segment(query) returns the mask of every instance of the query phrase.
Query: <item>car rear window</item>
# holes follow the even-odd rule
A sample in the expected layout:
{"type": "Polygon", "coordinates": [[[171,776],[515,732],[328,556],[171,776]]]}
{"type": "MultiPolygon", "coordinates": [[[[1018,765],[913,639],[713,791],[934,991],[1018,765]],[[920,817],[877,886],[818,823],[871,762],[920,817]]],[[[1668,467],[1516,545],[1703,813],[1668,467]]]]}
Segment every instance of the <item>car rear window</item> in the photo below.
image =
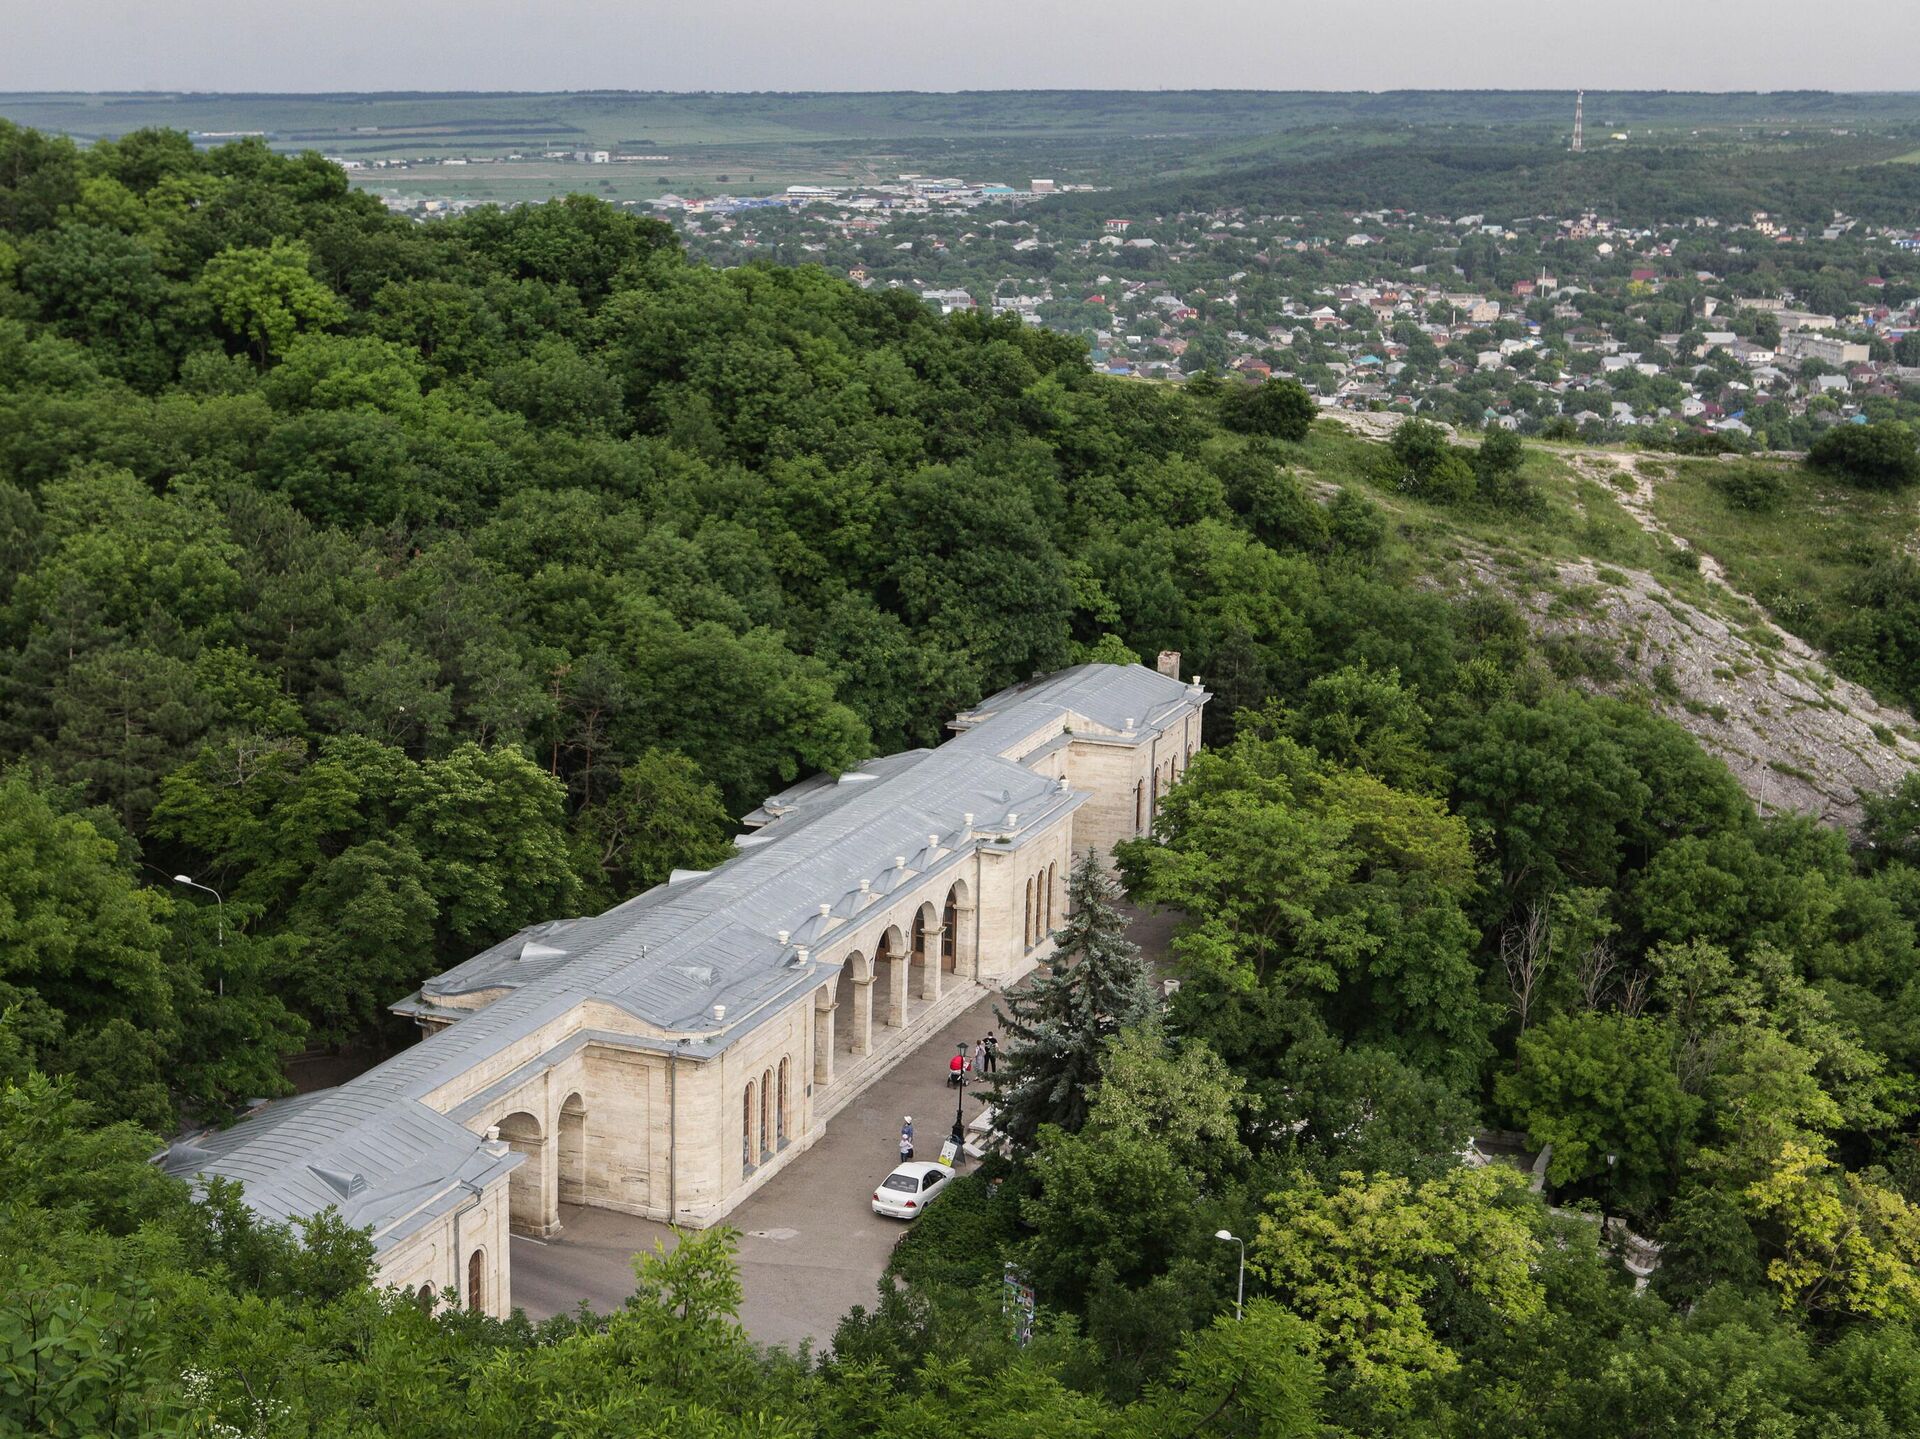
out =
{"type": "Polygon", "coordinates": [[[882,1188],[907,1192],[918,1192],[918,1182],[912,1175],[891,1174],[883,1181],[882,1188]]]}

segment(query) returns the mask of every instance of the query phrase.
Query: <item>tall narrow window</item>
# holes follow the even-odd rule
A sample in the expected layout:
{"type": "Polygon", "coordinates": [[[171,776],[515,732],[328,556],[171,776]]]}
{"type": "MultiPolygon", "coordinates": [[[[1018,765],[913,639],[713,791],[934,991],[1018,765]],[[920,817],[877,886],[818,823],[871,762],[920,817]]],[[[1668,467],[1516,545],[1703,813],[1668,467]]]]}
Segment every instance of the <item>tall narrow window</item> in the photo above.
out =
{"type": "Polygon", "coordinates": [[[776,1143],[784,1142],[789,1138],[788,1121],[789,1088],[790,1080],[790,1060],[784,1056],[779,1064],[776,1116],[776,1143]]]}
{"type": "Polygon", "coordinates": [[[1023,917],[1023,948],[1030,948],[1032,944],[1032,926],[1033,904],[1034,899],[1032,882],[1029,878],[1026,884],[1025,893],[1025,909],[1023,917]]]}
{"type": "Polygon", "coordinates": [[[477,1312],[483,1311],[485,1307],[485,1258],[483,1249],[475,1249],[471,1255],[468,1263],[467,1286],[467,1306],[469,1310],[477,1312]]]}
{"type": "Polygon", "coordinates": [[[755,1153],[754,1137],[755,1101],[755,1086],[750,1080],[745,1088],[743,1099],[743,1167],[750,1169],[753,1165],[755,1153]]]}
{"type": "Polygon", "coordinates": [[[1137,833],[1145,830],[1145,785],[1143,781],[1136,784],[1136,803],[1135,828],[1137,833]]]}
{"type": "Polygon", "coordinates": [[[773,1076],[770,1070],[763,1072],[761,1083],[760,1137],[762,1158],[766,1157],[772,1152],[775,1141],[771,1119],[771,1110],[773,1102],[772,1089],[773,1076]]]}
{"type": "Polygon", "coordinates": [[[1049,864],[1046,877],[1046,901],[1045,908],[1047,932],[1051,935],[1054,925],[1054,899],[1057,882],[1057,865],[1049,864]]]}

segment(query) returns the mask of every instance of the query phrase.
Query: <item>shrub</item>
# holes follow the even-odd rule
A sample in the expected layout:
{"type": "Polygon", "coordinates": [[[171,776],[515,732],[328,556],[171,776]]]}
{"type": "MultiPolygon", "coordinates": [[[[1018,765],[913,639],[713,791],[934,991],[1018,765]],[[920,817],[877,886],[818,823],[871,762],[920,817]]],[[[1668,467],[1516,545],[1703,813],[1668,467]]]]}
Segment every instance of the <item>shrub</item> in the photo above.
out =
{"type": "Polygon", "coordinates": [[[1230,428],[1239,432],[1298,442],[1306,438],[1316,411],[1315,402],[1303,387],[1292,379],[1268,379],[1257,386],[1228,394],[1223,410],[1222,420],[1230,428]]]}
{"type": "Polygon", "coordinates": [[[1916,449],[1913,434],[1902,424],[1887,422],[1866,425],[1844,424],[1828,430],[1815,441],[1809,453],[1809,463],[1815,468],[1835,475],[1862,489],[1900,489],[1920,481],[1920,449],[1916,449]]]}
{"type": "Polygon", "coordinates": [[[1775,469],[1763,465],[1746,464],[1729,466],[1713,473],[1710,478],[1711,487],[1733,508],[1763,515],[1775,511],[1786,494],[1787,487],[1780,473],[1775,469]]]}

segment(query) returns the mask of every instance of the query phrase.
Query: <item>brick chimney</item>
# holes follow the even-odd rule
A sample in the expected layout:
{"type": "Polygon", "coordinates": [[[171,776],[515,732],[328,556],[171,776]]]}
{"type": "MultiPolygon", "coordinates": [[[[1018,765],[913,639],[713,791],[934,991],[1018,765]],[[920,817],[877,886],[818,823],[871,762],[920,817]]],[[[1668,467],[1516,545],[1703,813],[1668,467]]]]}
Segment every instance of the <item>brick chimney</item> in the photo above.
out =
{"type": "Polygon", "coordinates": [[[1178,680],[1180,676],[1181,653],[1177,651],[1163,650],[1158,655],[1156,666],[1157,673],[1178,680]]]}

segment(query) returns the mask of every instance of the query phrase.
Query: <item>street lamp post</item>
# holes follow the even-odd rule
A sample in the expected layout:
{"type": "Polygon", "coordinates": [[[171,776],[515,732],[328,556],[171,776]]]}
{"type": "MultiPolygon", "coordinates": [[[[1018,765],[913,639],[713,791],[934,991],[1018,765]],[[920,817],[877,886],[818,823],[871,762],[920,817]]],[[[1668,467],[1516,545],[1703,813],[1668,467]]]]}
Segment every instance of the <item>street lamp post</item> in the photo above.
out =
{"type": "MultiPolygon", "coordinates": [[[[217,889],[197,881],[183,873],[174,876],[175,883],[203,890],[214,895],[216,902],[217,947],[224,949],[224,898],[217,889]]],[[[224,997],[224,972],[216,975],[218,996],[224,997]]]]}
{"type": "Polygon", "coordinates": [[[1239,1246],[1239,1263],[1236,1302],[1236,1321],[1243,1320],[1244,1300],[1245,1257],[1245,1242],[1224,1228],[1216,1232],[1215,1238],[1222,1241],[1233,1242],[1239,1246]]]}

